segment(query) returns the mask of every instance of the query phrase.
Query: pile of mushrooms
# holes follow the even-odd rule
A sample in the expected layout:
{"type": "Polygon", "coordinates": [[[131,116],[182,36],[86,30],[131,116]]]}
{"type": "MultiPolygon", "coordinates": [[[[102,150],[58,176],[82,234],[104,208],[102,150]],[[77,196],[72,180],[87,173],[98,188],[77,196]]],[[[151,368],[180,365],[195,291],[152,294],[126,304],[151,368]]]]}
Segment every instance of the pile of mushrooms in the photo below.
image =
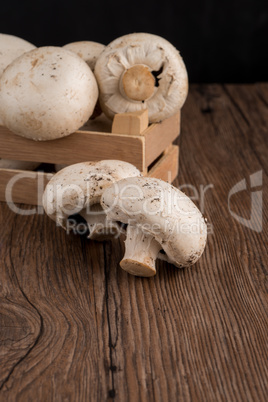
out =
{"type": "MultiPolygon", "coordinates": [[[[50,46],[37,48],[32,44],[15,36],[0,33],[0,125],[4,125],[14,133],[30,139],[44,141],[62,137],[73,133],[86,123],[94,115],[101,114],[96,107],[98,96],[98,86],[94,75],[92,71],[98,56],[105,46],[94,42],[79,42],[66,45],[62,48],[50,46]]],[[[41,163],[37,162],[29,162],[0,159],[0,168],[35,170],[41,163]]]]}
{"type": "Polygon", "coordinates": [[[22,39],[2,34],[0,38],[0,94],[0,122],[16,134],[35,140],[50,140],[71,134],[84,125],[92,115],[103,113],[111,119],[116,113],[133,112],[148,108],[149,123],[158,122],[169,117],[182,108],[188,93],[188,76],[183,60],[178,50],[167,40],[159,36],[147,33],[132,33],[115,39],[106,46],[92,41],[71,42],[61,47],[47,46],[38,48],[22,39]],[[4,43],[1,50],[1,41],[4,43]]]}
{"type": "Polygon", "coordinates": [[[37,48],[25,40],[10,35],[0,34],[0,124],[4,125],[14,133],[38,141],[50,140],[63,137],[75,132],[93,118],[103,113],[111,119],[117,113],[138,111],[147,108],[150,122],[158,122],[169,117],[182,108],[188,92],[188,80],[186,68],[178,50],[170,42],[159,36],[146,33],[132,33],[115,39],[106,46],[100,43],[89,41],[71,42],[62,47],[48,46],[37,48]]]}
{"type": "Polygon", "coordinates": [[[86,222],[89,232],[88,239],[101,241],[122,235],[126,236],[125,245],[125,254],[119,265],[127,272],[134,275],[148,277],[156,274],[155,262],[158,257],[180,268],[189,266],[195,263],[201,256],[205,247],[207,234],[207,228],[206,223],[201,213],[189,197],[170,184],[160,179],[145,177],[132,165],[125,162],[113,160],[104,160],[96,163],[90,162],[80,163],[66,167],[55,174],[48,184],[43,195],[43,204],[46,214],[59,225],[68,231],[68,219],[76,214],[82,216],[86,222]]]}

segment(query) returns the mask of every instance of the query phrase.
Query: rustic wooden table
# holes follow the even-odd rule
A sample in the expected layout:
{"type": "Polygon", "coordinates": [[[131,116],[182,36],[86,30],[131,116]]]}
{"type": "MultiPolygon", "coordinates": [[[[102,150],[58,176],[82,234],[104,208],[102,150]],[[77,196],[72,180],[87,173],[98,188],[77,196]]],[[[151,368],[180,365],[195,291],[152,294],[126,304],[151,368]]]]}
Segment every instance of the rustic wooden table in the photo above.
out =
{"type": "Polygon", "coordinates": [[[159,261],[157,276],[149,279],[130,276],[117,265],[123,254],[123,240],[100,243],[89,242],[84,238],[67,234],[44,215],[20,216],[11,211],[5,203],[0,204],[0,240],[1,346],[0,401],[101,401],[109,399],[126,401],[267,401],[268,389],[267,248],[267,205],[268,133],[268,84],[250,85],[193,85],[182,112],[182,128],[179,178],[174,185],[185,185],[184,190],[203,211],[208,220],[210,231],[205,251],[199,262],[190,269],[180,270],[159,261]]]}

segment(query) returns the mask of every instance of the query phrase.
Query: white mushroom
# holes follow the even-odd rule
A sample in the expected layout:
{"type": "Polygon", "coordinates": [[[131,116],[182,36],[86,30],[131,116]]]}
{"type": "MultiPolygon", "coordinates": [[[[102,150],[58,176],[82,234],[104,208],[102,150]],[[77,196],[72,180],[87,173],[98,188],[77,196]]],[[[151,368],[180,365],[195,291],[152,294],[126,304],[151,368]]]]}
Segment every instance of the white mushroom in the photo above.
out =
{"type": "Polygon", "coordinates": [[[188,78],[185,65],[178,51],[172,44],[162,37],[146,33],[133,33],[117,38],[108,45],[100,55],[95,66],[94,72],[98,82],[100,93],[99,97],[101,106],[104,113],[111,118],[117,113],[132,112],[147,108],[150,122],[158,122],[169,117],[177,112],[183,105],[187,96],[188,90],[188,78]]]}
{"type": "MultiPolygon", "coordinates": [[[[36,49],[34,45],[18,37],[12,35],[4,34],[0,34],[0,78],[4,71],[9,64],[18,57],[24,53],[33,49],[36,49]]],[[[14,169],[27,170],[32,170],[40,165],[40,163],[34,162],[20,161],[5,159],[0,159],[0,168],[14,169]]],[[[1,118],[0,119],[0,125],[2,125],[1,118]]]]}
{"type": "Polygon", "coordinates": [[[120,180],[105,190],[101,198],[101,205],[106,212],[107,218],[112,222],[116,220],[128,225],[126,231],[125,254],[120,264],[122,268],[133,275],[144,276],[152,276],[156,274],[155,262],[161,250],[165,253],[164,259],[179,267],[184,267],[194,264],[202,254],[206,243],[207,229],[205,221],[201,213],[191,200],[182,192],[166,182],[154,178],[138,177],[120,180]]]}
{"type": "Polygon", "coordinates": [[[41,47],[25,53],[10,64],[4,72],[0,80],[0,114],[4,125],[16,134],[36,140],[50,140],[66,136],[78,130],[91,116],[98,98],[98,87],[93,73],[86,63],[81,58],[71,51],[58,47],[41,47]]]}
{"type": "Polygon", "coordinates": [[[6,34],[0,34],[0,78],[6,67],[7,67],[11,62],[24,53],[36,48],[33,44],[30,43],[25,40],[15,36],[6,34]]]}
{"type": "MultiPolygon", "coordinates": [[[[102,44],[97,42],[91,41],[77,41],[79,42],[74,42],[64,45],[63,48],[65,48],[76,53],[79,56],[86,62],[93,72],[94,72],[94,70],[97,59],[102,51],[105,49],[105,45],[102,44]]],[[[89,124],[92,119],[94,119],[99,116],[102,112],[101,106],[100,105],[98,100],[97,102],[94,111],[89,120],[89,124]]],[[[87,122],[86,125],[88,125],[87,122]]]]}
{"type": "MultiPolygon", "coordinates": [[[[12,35],[4,34],[0,34],[0,78],[4,71],[9,64],[18,57],[22,55],[22,54],[35,48],[34,45],[18,37],[12,35]]],[[[0,116],[0,125],[2,125],[1,118],[0,116]]]]}
{"type": "Polygon", "coordinates": [[[97,162],[85,162],[71,165],[63,169],[56,173],[47,185],[43,197],[43,206],[48,216],[55,221],[66,230],[68,230],[68,217],[77,214],[81,215],[87,222],[90,239],[101,240],[114,236],[120,233],[121,229],[117,222],[107,222],[105,214],[100,205],[100,200],[103,190],[122,178],[140,176],[140,171],[134,166],[126,162],[114,160],[105,160],[97,162]]]}
{"type": "Polygon", "coordinates": [[[102,51],[103,51],[105,47],[106,46],[102,44],[97,42],[91,41],[77,41],[79,42],[74,42],[64,45],[63,48],[67,49],[74,52],[84,60],[88,65],[91,69],[93,72],[94,70],[97,59],[102,51]]]}

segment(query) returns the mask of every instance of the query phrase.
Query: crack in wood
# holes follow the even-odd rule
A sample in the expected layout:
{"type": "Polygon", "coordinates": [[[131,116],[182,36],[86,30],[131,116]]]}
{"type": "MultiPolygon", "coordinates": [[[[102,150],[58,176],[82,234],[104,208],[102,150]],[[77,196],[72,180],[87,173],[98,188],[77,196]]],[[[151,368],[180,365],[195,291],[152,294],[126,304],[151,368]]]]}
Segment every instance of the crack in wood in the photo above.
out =
{"type": "MultiPolygon", "coordinates": [[[[13,261],[12,254],[12,249],[10,246],[9,252],[9,256],[11,268],[16,282],[19,289],[22,295],[30,306],[35,310],[40,320],[40,324],[39,331],[37,335],[35,340],[32,345],[28,350],[13,366],[6,377],[0,385],[0,391],[4,389],[4,387],[10,379],[15,370],[29,355],[33,350],[38,343],[42,335],[43,331],[43,318],[39,311],[36,307],[28,298],[21,286],[18,279],[13,261]]],[[[10,244],[12,244],[13,230],[13,226],[11,229],[10,240],[10,244]]]]}
{"type": "MultiPolygon", "coordinates": [[[[109,352],[110,362],[109,367],[115,367],[114,363],[113,362],[113,354],[112,349],[116,348],[114,347],[112,343],[112,338],[111,325],[109,311],[109,305],[108,278],[109,275],[108,272],[109,267],[108,266],[106,251],[106,242],[103,242],[104,263],[105,277],[105,291],[106,307],[107,317],[109,336],[109,352]]],[[[114,376],[115,370],[111,370],[112,387],[108,392],[108,397],[114,399],[116,395],[115,387],[115,383],[114,376]]]]}

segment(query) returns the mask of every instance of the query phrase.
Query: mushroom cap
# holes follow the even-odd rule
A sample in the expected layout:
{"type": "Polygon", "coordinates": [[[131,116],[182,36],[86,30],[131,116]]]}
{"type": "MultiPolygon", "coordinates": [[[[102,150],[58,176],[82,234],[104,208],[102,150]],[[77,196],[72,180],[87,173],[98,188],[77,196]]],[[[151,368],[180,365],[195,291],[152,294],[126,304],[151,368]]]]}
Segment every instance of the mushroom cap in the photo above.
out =
{"type": "Polygon", "coordinates": [[[179,267],[189,266],[195,263],[203,252],[206,243],[207,233],[207,227],[204,219],[201,213],[189,197],[173,186],[159,179],[144,177],[134,177],[121,180],[115,183],[104,191],[101,200],[101,204],[106,213],[108,220],[115,220],[127,224],[135,225],[144,233],[153,236],[160,245],[166,254],[168,261],[179,267]]]}
{"type": "Polygon", "coordinates": [[[5,70],[0,80],[0,93],[1,117],[4,125],[16,134],[35,140],[50,140],[66,136],[78,130],[91,116],[98,98],[98,88],[94,75],[89,67],[81,58],[71,51],[58,47],[40,47],[22,55],[12,62],[5,70]]]}
{"type": "MultiPolygon", "coordinates": [[[[4,71],[9,64],[18,57],[24,53],[33,49],[36,48],[34,45],[18,37],[12,35],[4,34],[0,34],[0,78],[4,71]]],[[[0,116],[0,125],[3,125],[2,121],[0,116]]]]}
{"type": "Polygon", "coordinates": [[[15,36],[6,34],[0,34],[0,77],[5,69],[11,62],[24,53],[36,48],[34,45],[25,40],[15,36]]]}
{"type": "Polygon", "coordinates": [[[139,176],[141,175],[140,171],[133,165],[126,162],[115,160],[104,160],[96,162],[83,162],[68,166],[57,172],[48,183],[43,194],[43,205],[47,215],[61,226],[66,229],[67,220],[69,216],[87,209],[90,213],[90,206],[100,203],[100,199],[103,191],[113,183],[126,177],[139,176]]]}
{"type": "Polygon", "coordinates": [[[150,122],[158,122],[169,117],[182,108],[188,93],[188,77],[185,65],[178,50],[167,40],[159,36],[147,33],[133,33],[118,38],[108,44],[97,60],[94,72],[99,85],[100,95],[100,102],[103,112],[112,119],[115,113],[133,112],[147,108],[150,122]],[[135,97],[135,90],[137,94],[135,97]]]}
{"type": "Polygon", "coordinates": [[[93,72],[98,57],[105,47],[106,46],[102,44],[97,42],[91,41],[80,41],[76,42],[69,43],[63,46],[63,48],[64,48],[74,52],[86,62],[93,72]]]}

